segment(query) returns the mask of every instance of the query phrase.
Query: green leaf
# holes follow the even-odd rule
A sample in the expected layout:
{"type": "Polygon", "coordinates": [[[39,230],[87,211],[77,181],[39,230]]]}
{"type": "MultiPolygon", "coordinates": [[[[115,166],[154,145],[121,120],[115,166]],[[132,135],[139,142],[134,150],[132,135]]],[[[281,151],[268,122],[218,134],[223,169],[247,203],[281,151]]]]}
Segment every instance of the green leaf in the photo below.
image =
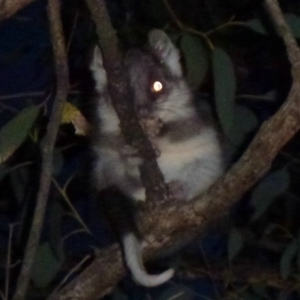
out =
{"type": "MultiPolygon", "coordinates": [[[[295,38],[300,38],[300,17],[294,14],[289,13],[284,15],[285,20],[290,28],[295,38]]],[[[246,26],[259,33],[264,35],[268,34],[268,33],[265,27],[262,22],[258,19],[254,19],[245,23],[245,27],[246,26]]]]}
{"type": "Polygon", "coordinates": [[[50,246],[47,242],[40,245],[37,252],[34,263],[33,270],[31,275],[31,279],[33,280],[34,285],[38,288],[42,289],[47,287],[52,280],[53,280],[60,269],[62,261],[59,261],[52,253],[50,246]]]}
{"type": "Polygon", "coordinates": [[[230,233],[228,243],[228,259],[230,263],[236,256],[239,253],[243,246],[244,242],[243,236],[240,233],[236,228],[233,228],[230,233]]]}
{"type": "Polygon", "coordinates": [[[294,258],[297,252],[298,248],[297,240],[294,239],[286,248],[282,256],[281,255],[280,266],[280,270],[281,276],[285,281],[289,276],[291,271],[292,261],[294,258]]]}
{"type": "Polygon", "coordinates": [[[252,19],[252,20],[245,22],[245,25],[251,29],[256,32],[264,35],[268,34],[268,32],[267,32],[265,27],[259,19],[252,19]]]}
{"type": "Polygon", "coordinates": [[[187,80],[192,87],[200,87],[207,73],[209,65],[208,62],[208,57],[207,52],[205,46],[202,41],[202,40],[197,37],[190,35],[184,34],[180,41],[180,48],[182,51],[187,71],[187,80]]]}
{"type": "Polygon", "coordinates": [[[222,49],[218,48],[214,48],[213,53],[213,64],[214,86],[215,99],[217,112],[224,133],[228,136],[233,124],[235,104],[235,99],[236,83],[234,70],[232,62],[229,56],[222,49]]]}
{"type": "Polygon", "coordinates": [[[235,109],[234,118],[234,122],[235,126],[232,127],[230,131],[230,140],[234,145],[238,146],[242,145],[242,144],[245,140],[246,135],[258,127],[259,123],[257,118],[255,114],[248,108],[244,106],[240,105],[237,105],[235,109]]]}
{"type": "Polygon", "coordinates": [[[240,148],[244,143],[249,136],[249,133],[253,132],[254,130],[258,128],[259,124],[258,120],[255,114],[248,108],[244,106],[240,105],[236,105],[234,115],[234,122],[235,126],[232,126],[229,135],[229,141],[230,141],[227,145],[226,150],[226,154],[228,161],[235,159],[236,155],[240,153],[240,148]]]}
{"type": "Polygon", "coordinates": [[[285,14],[284,16],[286,21],[290,28],[295,38],[300,38],[300,17],[294,14],[285,14]]]}
{"type": "Polygon", "coordinates": [[[261,217],[275,199],[287,190],[290,184],[290,177],[289,173],[286,168],[282,169],[269,174],[264,178],[260,182],[253,191],[251,199],[251,205],[255,207],[255,212],[251,220],[254,221],[261,217]]]}
{"type": "Polygon", "coordinates": [[[14,152],[23,142],[26,138],[38,115],[39,111],[39,107],[34,106],[23,109],[19,114],[6,124],[3,127],[0,132],[0,163],[1,163],[8,159],[14,152]]]}

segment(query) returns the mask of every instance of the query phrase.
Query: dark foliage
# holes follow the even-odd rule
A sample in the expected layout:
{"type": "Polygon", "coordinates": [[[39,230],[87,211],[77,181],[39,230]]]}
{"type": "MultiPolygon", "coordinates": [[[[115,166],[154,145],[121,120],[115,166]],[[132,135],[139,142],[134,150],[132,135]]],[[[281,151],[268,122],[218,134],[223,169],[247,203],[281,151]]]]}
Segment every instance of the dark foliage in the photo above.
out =
{"type": "MultiPolygon", "coordinates": [[[[205,99],[212,107],[224,136],[226,158],[229,166],[241,155],[261,123],[272,115],[284,101],[291,84],[290,68],[284,47],[262,7],[261,1],[239,0],[153,0],[149,1],[131,0],[108,0],[107,4],[113,24],[117,31],[123,48],[139,45],[144,42],[148,30],[155,27],[165,29],[181,49],[188,79],[199,99],[205,99]]],[[[239,299],[299,299],[298,287],[300,267],[300,227],[298,214],[300,210],[299,169],[299,135],[283,149],[269,173],[232,210],[229,216],[204,236],[195,241],[176,256],[168,259],[168,264],[173,264],[179,271],[179,276],[164,286],[150,290],[135,286],[127,277],[108,299],[239,299]],[[247,271],[251,265],[252,272],[247,271]]],[[[0,29],[0,126],[0,213],[1,289],[4,290],[7,247],[11,241],[11,283],[9,289],[13,293],[19,264],[14,265],[22,256],[31,221],[39,181],[40,161],[40,148],[53,99],[54,81],[54,70],[51,46],[45,9],[46,1],[36,1],[8,20],[2,22],[0,29]],[[11,240],[9,240],[9,224],[15,224],[11,240]],[[33,112],[37,106],[41,107],[38,113],[33,112]],[[29,107],[29,114],[23,111],[29,107]]],[[[76,135],[72,124],[62,124],[56,143],[51,195],[41,243],[33,273],[29,299],[44,299],[83,257],[92,253],[92,249],[103,247],[114,241],[115,237],[101,214],[97,210],[89,179],[89,171],[93,164],[89,151],[88,137],[76,135]]],[[[65,34],[68,44],[71,90],[67,101],[73,105],[89,120],[94,118],[93,84],[88,70],[90,51],[97,40],[88,10],[83,1],[68,0],[63,2],[62,10],[65,34]]],[[[298,1],[284,0],[281,4],[295,36],[300,39],[300,5],[298,1]]],[[[166,264],[166,258],[150,267],[157,271],[166,264]]]]}

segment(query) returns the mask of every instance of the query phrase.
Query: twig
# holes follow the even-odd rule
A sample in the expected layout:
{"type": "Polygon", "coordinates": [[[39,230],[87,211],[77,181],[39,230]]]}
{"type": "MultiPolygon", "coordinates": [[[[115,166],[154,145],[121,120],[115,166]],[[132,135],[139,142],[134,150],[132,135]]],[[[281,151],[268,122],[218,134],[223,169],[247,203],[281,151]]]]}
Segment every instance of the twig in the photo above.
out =
{"type": "Polygon", "coordinates": [[[214,46],[206,34],[200,31],[194,29],[185,25],[184,23],[180,21],[173,10],[168,2],[168,0],[162,0],[168,12],[178,27],[178,28],[182,30],[200,37],[204,39],[211,50],[212,49],[214,48],[214,46]]]}
{"type": "Polygon", "coordinates": [[[53,294],[55,294],[69,279],[74,273],[78,271],[83,264],[89,259],[91,258],[91,255],[86,255],[77,265],[73,267],[70,271],[63,279],[59,284],[54,290],[52,293],[53,294]]]}
{"type": "MultiPolygon", "coordinates": [[[[221,296],[217,285],[213,277],[208,273],[208,277],[211,282],[212,286],[214,290],[214,292],[218,299],[221,299],[221,296]]],[[[200,249],[204,263],[205,263],[205,269],[209,269],[210,267],[210,263],[204,250],[202,245],[200,243],[200,249]]]]}
{"type": "Polygon", "coordinates": [[[0,3],[0,21],[1,21],[10,17],[18,11],[23,8],[35,0],[21,0],[15,1],[5,0],[1,0],[0,3]]]}
{"type": "Polygon", "coordinates": [[[10,224],[9,227],[9,237],[7,254],[6,267],[5,284],[5,292],[4,299],[7,300],[8,300],[9,291],[10,279],[11,260],[11,250],[12,242],[13,230],[16,225],[17,224],[10,224]]]}
{"type": "Polygon", "coordinates": [[[24,162],[17,165],[15,165],[12,167],[8,169],[3,171],[1,175],[4,176],[9,173],[14,171],[20,168],[33,164],[33,162],[31,161],[26,161],[28,162],[24,162]]]}
{"type": "Polygon", "coordinates": [[[70,48],[72,41],[73,36],[75,31],[75,27],[76,28],[79,15],[79,11],[77,9],[73,23],[72,29],[70,35],[67,46],[67,52],[69,53],[70,48]]]}
{"type": "Polygon", "coordinates": [[[210,49],[214,49],[214,46],[212,42],[209,37],[211,35],[228,27],[233,26],[244,26],[245,24],[244,22],[232,21],[234,20],[234,16],[233,16],[225,23],[220,25],[215,28],[212,29],[205,32],[200,31],[186,25],[181,21],[179,19],[173,10],[168,2],[168,0],[162,0],[168,12],[175,23],[179,29],[188,33],[198,36],[203,39],[204,39],[210,49]]]}
{"type": "Polygon", "coordinates": [[[171,17],[174,21],[178,27],[178,28],[182,29],[185,28],[185,25],[180,21],[171,7],[168,1],[166,0],[162,0],[162,1],[164,4],[167,10],[171,17]]]}
{"type": "Polygon", "coordinates": [[[225,23],[218,26],[217,27],[207,31],[206,33],[205,31],[205,35],[207,36],[211,35],[228,27],[237,26],[245,26],[245,23],[243,22],[236,21],[232,21],[233,17],[229,20],[229,21],[225,23]]]}
{"type": "Polygon", "coordinates": [[[92,300],[100,298],[104,295],[108,294],[112,291],[116,284],[125,273],[125,268],[122,262],[122,257],[119,245],[116,244],[112,246],[97,252],[97,257],[93,263],[86,269],[74,280],[69,283],[65,286],[57,293],[52,294],[47,300],[64,300],[68,299],[77,300],[92,300]],[[117,269],[114,265],[118,265],[117,269]]]}
{"type": "Polygon", "coordinates": [[[96,25],[96,29],[104,59],[103,59],[108,79],[108,87],[112,102],[120,120],[120,126],[127,143],[137,148],[140,154],[143,159],[143,163],[141,167],[141,178],[146,190],[146,197],[153,203],[161,202],[168,199],[168,193],[163,176],[157,165],[155,152],[150,141],[143,131],[134,110],[134,106],[132,103],[131,90],[127,81],[128,77],[125,69],[122,65],[122,57],[118,47],[118,40],[109,18],[104,0],[86,0],[88,6],[91,13],[92,18],[96,25]]]}
{"type": "MultiPolygon", "coordinates": [[[[144,239],[150,243],[145,245],[144,254],[148,259],[161,249],[165,249],[190,236],[203,232],[210,224],[226,214],[232,205],[269,170],[273,160],[280,150],[294,135],[300,129],[300,78],[297,71],[300,65],[300,61],[297,55],[291,55],[293,67],[293,84],[286,101],[275,115],[268,121],[264,123],[251,144],[240,160],[234,165],[224,178],[220,179],[204,196],[193,201],[185,203],[168,204],[146,212],[142,217],[144,232],[149,232],[144,239]]],[[[124,268],[120,260],[121,255],[119,248],[115,245],[102,251],[103,255],[98,258],[74,280],[62,289],[60,293],[49,298],[49,300],[68,299],[78,300],[83,299],[87,300],[101,297],[110,292],[124,273],[124,268]],[[96,274],[98,269],[102,270],[102,274],[96,274]],[[80,295],[76,292],[80,289],[80,295]]],[[[277,14],[283,15],[276,1],[264,0],[276,6],[277,14]]],[[[294,49],[295,41],[289,41],[288,51],[299,51],[294,49]]],[[[294,39],[285,25],[284,27],[289,33],[285,40],[294,39]]]]}
{"type": "MultiPolygon", "coordinates": [[[[63,235],[62,242],[65,243],[65,241],[69,238],[74,235],[76,235],[80,233],[85,233],[87,232],[86,229],[83,228],[79,229],[73,231],[69,233],[64,236],[63,235]]],[[[73,215],[72,215],[73,217],[75,216],[73,215]]]]}
{"type": "Polygon", "coordinates": [[[32,92],[24,93],[20,93],[9,95],[4,95],[0,96],[0,101],[7,100],[15,99],[19,98],[32,97],[44,97],[46,93],[42,91],[40,92],[32,92]]]}
{"type": "MultiPolygon", "coordinates": [[[[279,33],[282,37],[284,41],[289,59],[290,63],[291,63],[293,68],[296,68],[299,72],[299,68],[298,65],[300,62],[300,50],[297,43],[296,39],[294,38],[292,33],[288,25],[285,20],[277,0],[265,0],[265,6],[277,27],[279,33]]],[[[297,73],[298,78],[299,80],[299,73],[297,73]]]]}
{"type": "Polygon", "coordinates": [[[68,74],[68,69],[65,44],[60,16],[60,4],[59,0],[49,0],[47,9],[50,26],[54,57],[55,59],[56,81],[57,90],[49,122],[47,128],[47,132],[42,145],[42,167],[39,191],[37,195],[37,202],[32,223],[32,225],[29,238],[26,246],[24,258],[17,284],[17,288],[12,300],[23,300],[26,295],[29,283],[31,271],[34,263],[35,256],[39,243],[40,236],[48,198],[51,181],[51,175],[53,154],[53,150],[60,122],[64,103],[68,94],[69,87],[68,74]]]}
{"type": "Polygon", "coordinates": [[[13,113],[18,113],[19,111],[20,110],[16,109],[13,107],[9,105],[5,104],[0,101],[0,105],[3,110],[9,111],[13,113]]]}
{"type": "MultiPolygon", "coordinates": [[[[0,101],[11,100],[11,99],[24,98],[32,98],[34,97],[41,98],[46,96],[46,92],[44,91],[39,91],[35,92],[29,92],[19,93],[8,95],[4,95],[0,96],[0,101]]],[[[78,90],[70,90],[69,93],[71,95],[78,95],[82,94],[82,92],[78,90]]]]}
{"type": "Polygon", "coordinates": [[[91,235],[91,232],[85,223],[82,219],[73,205],[68,197],[66,193],[66,189],[68,184],[74,177],[75,176],[71,176],[66,184],[64,188],[61,188],[58,183],[55,179],[56,178],[52,177],[52,180],[55,186],[61,195],[62,196],[72,212],[72,214],[74,217],[81,225],[85,231],[87,233],[91,235]]]}

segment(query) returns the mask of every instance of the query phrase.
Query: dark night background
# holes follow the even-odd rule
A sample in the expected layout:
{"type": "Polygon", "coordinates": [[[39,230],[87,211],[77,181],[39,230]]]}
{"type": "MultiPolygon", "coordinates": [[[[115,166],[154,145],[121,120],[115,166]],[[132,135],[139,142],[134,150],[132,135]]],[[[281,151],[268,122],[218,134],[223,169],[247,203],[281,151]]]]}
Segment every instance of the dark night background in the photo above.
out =
{"type": "MultiPolygon", "coordinates": [[[[170,263],[184,274],[202,267],[208,276],[196,276],[191,280],[178,275],[170,282],[158,288],[152,289],[137,287],[128,276],[107,299],[250,299],[300,299],[297,287],[300,276],[300,240],[299,135],[285,147],[273,164],[272,170],[234,207],[229,214],[202,237],[177,255],[148,266],[150,270],[162,270],[170,263]],[[275,284],[267,280],[250,281],[247,272],[250,267],[257,279],[264,269],[270,277],[275,275],[282,284],[275,284]],[[231,274],[224,277],[219,270],[226,270],[231,274]]],[[[10,18],[0,23],[0,128],[4,126],[26,107],[39,104],[42,109],[30,134],[16,152],[0,165],[0,289],[4,291],[6,257],[9,240],[9,224],[15,224],[12,238],[11,257],[12,264],[20,261],[29,231],[40,175],[40,143],[43,137],[55,92],[55,75],[46,9],[47,1],[37,0],[10,18]]],[[[291,84],[290,68],[283,43],[277,35],[260,1],[240,0],[168,0],[169,4],[178,19],[185,25],[202,33],[214,30],[208,37],[210,43],[224,51],[229,57],[235,76],[224,80],[236,83],[235,99],[228,107],[233,111],[234,121],[233,126],[226,134],[224,140],[228,167],[241,155],[261,123],[271,117],[285,99],[291,84]],[[227,24],[234,16],[233,23],[219,29],[222,24],[227,24]]],[[[60,187],[67,185],[65,199],[55,185],[52,185],[42,238],[28,299],[45,299],[71,269],[85,256],[116,240],[101,214],[96,212],[96,204],[91,193],[88,171],[91,163],[88,137],[76,135],[72,124],[62,124],[58,135],[54,159],[54,178],[60,187]],[[80,220],[76,219],[68,204],[69,200],[80,215],[80,220]],[[85,230],[81,220],[89,228],[90,234],[85,230]]],[[[108,0],[107,4],[112,22],[117,31],[123,49],[142,44],[150,28],[161,28],[167,31],[181,50],[187,74],[198,101],[202,99],[209,102],[223,132],[222,120],[224,112],[220,111],[215,95],[215,75],[212,65],[212,50],[201,37],[190,34],[176,25],[162,0],[141,1],[137,0],[108,0]],[[193,51],[182,42],[188,35],[193,47],[202,47],[193,51]],[[205,54],[201,62],[197,56],[200,50],[205,54]]],[[[91,49],[97,40],[94,27],[84,1],[74,0],[62,0],[62,17],[68,49],[71,89],[67,100],[78,108],[89,119],[93,110],[93,84],[88,68],[91,49]]],[[[300,2],[295,0],[280,1],[282,9],[288,16],[296,37],[300,39],[300,2]]],[[[20,263],[11,268],[10,295],[13,294],[20,263]]]]}

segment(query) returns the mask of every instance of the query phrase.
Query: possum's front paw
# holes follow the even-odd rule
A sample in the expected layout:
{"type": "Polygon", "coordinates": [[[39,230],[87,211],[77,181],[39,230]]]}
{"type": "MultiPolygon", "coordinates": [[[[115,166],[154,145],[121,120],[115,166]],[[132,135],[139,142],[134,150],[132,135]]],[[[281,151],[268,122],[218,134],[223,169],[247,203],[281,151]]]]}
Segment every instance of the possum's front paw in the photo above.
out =
{"type": "Polygon", "coordinates": [[[148,116],[146,117],[140,118],[140,122],[142,127],[148,136],[153,138],[158,136],[161,132],[164,125],[160,118],[153,116],[148,116]]]}
{"type": "Polygon", "coordinates": [[[127,163],[132,166],[139,166],[143,163],[143,159],[140,157],[138,149],[136,149],[136,148],[126,144],[120,151],[121,156],[123,160],[127,163]]]}

